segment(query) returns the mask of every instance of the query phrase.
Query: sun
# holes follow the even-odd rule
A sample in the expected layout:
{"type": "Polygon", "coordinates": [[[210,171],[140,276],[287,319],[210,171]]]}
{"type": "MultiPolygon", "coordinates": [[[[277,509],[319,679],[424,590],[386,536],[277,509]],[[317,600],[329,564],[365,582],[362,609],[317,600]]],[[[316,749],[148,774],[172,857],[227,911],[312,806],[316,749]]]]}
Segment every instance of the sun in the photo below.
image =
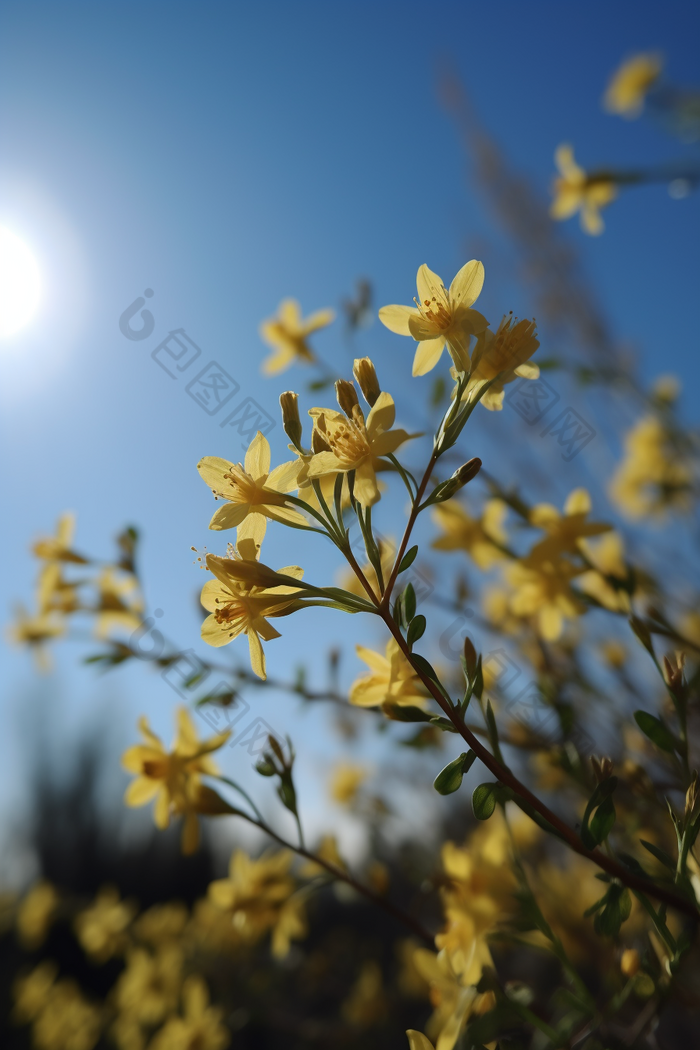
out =
{"type": "Polygon", "coordinates": [[[0,227],[0,338],[11,336],[25,326],[31,319],[39,304],[41,285],[39,268],[29,248],[17,235],[4,227],[0,227]]]}

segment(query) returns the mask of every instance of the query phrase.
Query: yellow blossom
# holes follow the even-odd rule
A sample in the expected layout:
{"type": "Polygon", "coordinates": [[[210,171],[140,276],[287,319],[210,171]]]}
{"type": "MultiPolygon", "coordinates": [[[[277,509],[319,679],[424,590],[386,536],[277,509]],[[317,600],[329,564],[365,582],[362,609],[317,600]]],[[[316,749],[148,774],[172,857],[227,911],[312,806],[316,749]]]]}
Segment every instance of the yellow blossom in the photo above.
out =
{"type": "Polygon", "coordinates": [[[43,960],[38,966],[25,976],[18,977],[13,984],[13,994],[15,1002],[12,1017],[16,1022],[22,1024],[32,1021],[38,1016],[45,1005],[58,974],[58,966],[51,960],[43,960]]]}
{"type": "Polygon", "coordinates": [[[631,609],[630,593],[621,586],[615,586],[615,580],[624,585],[628,577],[628,572],[624,557],[624,542],[621,535],[614,531],[610,531],[595,542],[591,541],[581,540],[579,545],[589,561],[594,567],[577,578],[577,586],[586,594],[611,611],[629,613],[631,609]]]}
{"type": "Polygon", "coordinates": [[[303,320],[299,303],[293,299],[286,299],[280,305],[277,316],[264,321],[260,327],[260,336],[275,352],[263,362],[263,371],[269,375],[277,374],[294,363],[312,363],[315,359],[313,354],[306,339],[310,334],[331,324],[335,316],[333,309],[324,309],[316,312],[303,320]]]}
{"type": "Polygon", "coordinates": [[[38,669],[43,672],[50,668],[51,663],[47,648],[47,642],[65,633],[65,621],[57,612],[41,613],[34,615],[29,614],[23,606],[18,604],[15,610],[15,621],[7,628],[7,635],[10,642],[19,645],[26,645],[32,650],[38,669]]]}
{"type": "Polygon", "coordinates": [[[44,1006],[33,1026],[33,1043],[37,1050],[92,1050],[99,1038],[101,1026],[101,1012],[99,1008],[86,1000],[76,982],[68,978],[57,982],[51,989],[44,1006]]]}
{"type": "Polygon", "coordinates": [[[137,910],[133,902],[121,901],[118,889],[106,885],[99,892],[93,904],[77,915],[75,921],[76,934],[85,952],[98,962],[103,962],[122,951],[127,942],[125,933],[137,910]]]}
{"type": "Polygon", "coordinates": [[[481,398],[481,404],[489,410],[502,410],[505,386],[518,378],[533,380],[540,376],[539,366],[529,361],[540,345],[536,335],[536,322],[525,319],[519,320],[510,314],[503,317],[496,332],[487,329],[479,335],[472,356],[472,373],[463,399],[475,400],[483,388],[490,384],[481,398]]]}
{"type": "Polygon", "coordinates": [[[287,462],[270,471],[270,445],[259,430],[247,450],[243,466],[218,457],[204,457],[198,464],[198,471],[217,499],[225,500],[224,505],[217,510],[210,521],[209,528],[218,531],[238,526],[238,539],[252,538],[259,548],[265,535],[267,518],[294,525],[307,525],[302,515],[287,504],[286,494],[297,487],[297,476],[300,466],[297,460],[287,462]]]}
{"type": "Polygon", "coordinates": [[[171,1018],[155,1036],[150,1045],[150,1050],[222,1050],[230,1045],[230,1033],[223,1023],[223,1011],[220,1007],[210,1006],[208,989],[203,979],[198,975],[191,975],[184,983],[182,991],[183,1015],[171,1018]]]}
{"type": "Polygon", "coordinates": [[[45,614],[55,611],[64,614],[69,614],[75,612],[81,607],[76,584],[67,581],[63,578],[61,564],[57,562],[49,561],[41,570],[38,583],[38,604],[40,613],[45,614]]]}
{"type": "Polygon", "coordinates": [[[359,788],[367,777],[367,772],[364,767],[349,763],[338,763],[334,770],[330,785],[330,793],[334,801],[343,804],[350,804],[355,800],[359,788]]]}
{"type": "Polygon", "coordinates": [[[531,509],[529,517],[530,523],[546,532],[546,538],[537,543],[528,556],[531,561],[553,559],[564,553],[577,554],[586,538],[608,532],[612,529],[612,525],[586,521],[587,517],[591,510],[591,499],[586,489],[579,488],[571,491],[564,504],[563,515],[552,504],[544,503],[538,504],[531,509]]]}
{"type": "Polygon", "coordinates": [[[370,669],[370,673],[357,679],[350,688],[349,700],[354,706],[371,707],[382,705],[416,706],[424,709],[427,705],[427,693],[425,687],[394,639],[387,641],[385,656],[363,646],[356,645],[357,654],[370,669]]]}
{"type": "Polygon", "coordinates": [[[434,1050],[433,1045],[427,1038],[425,1035],[415,1030],[407,1030],[406,1034],[408,1038],[409,1046],[409,1050],[434,1050]]]}
{"type": "Polygon", "coordinates": [[[143,601],[136,578],[130,573],[121,573],[110,567],[102,572],[97,580],[98,600],[95,616],[95,633],[98,638],[106,638],[115,631],[134,632],[142,623],[143,601]]]}
{"type": "Polygon", "coordinates": [[[128,954],[125,968],[118,980],[114,990],[115,1003],[119,1011],[145,1027],[160,1023],[175,1010],[182,981],[183,953],[179,945],[172,943],[161,947],[153,954],[140,947],[132,949],[128,954]]]}
{"type": "MultiPolygon", "coordinates": [[[[201,626],[201,637],[208,644],[215,647],[224,646],[244,632],[248,637],[251,665],[256,675],[264,680],[266,676],[266,663],[261,638],[267,641],[281,636],[266,618],[289,615],[303,606],[298,596],[301,592],[290,586],[266,586],[254,579],[242,577],[241,571],[245,564],[256,565],[255,558],[243,558],[235,550],[231,559],[207,554],[206,563],[216,578],[203,585],[200,602],[210,613],[201,626]]],[[[278,572],[296,579],[302,579],[303,571],[299,566],[285,566],[278,572]]]]}
{"type": "Polygon", "coordinates": [[[554,218],[560,220],[568,218],[580,210],[580,224],[585,232],[594,235],[602,233],[604,226],[599,210],[614,200],[617,195],[617,187],[611,179],[603,177],[591,177],[575,162],[571,146],[563,144],[558,147],[555,153],[555,160],[561,176],[555,179],[553,189],[554,197],[549,214],[554,218]]]}
{"type": "Polygon", "coordinates": [[[154,945],[175,941],[181,936],[188,920],[188,911],[185,905],[177,901],[170,901],[165,903],[155,905],[141,914],[134,924],[133,931],[139,939],[154,945]]]}
{"type": "Polygon", "coordinates": [[[21,944],[28,950],[35,950],[45,941],[59,903],[59,897],[53,886],[44,879],[33,886],[20,903],[17,914],[16,923],[17,934],[21,944]]]}
{"type": "Polygon", "coordinates": [[[462,266],[447,291],[440,277],[423,264],[418,268],[416,307],[393,305],[380,308],[379,317],[383,324],[393,332],[411,337],[418,342],[413,365],[413,376],[424,375],[436,366],[446,345],[456,366],[463,372],[468,366],[469,343],[471,335],[478,335],[488,327],[488,321],[472,307],[482,289],[484,278],[484,269],[481,262],[473,260],[462,266]]]}
{"type": "Polygon", "coordinates": [[[208,893],[210,901],[218,908],[231,916],[235,928],[246,940],[255,941],[270,929],[273,933],[273,950],[279,958],[288,951],[290,938],[304,936],[306,929],[302,897],[297,896],[290,906],[286,907],[295,891],[295,883],[289,872],[294,855],[286,849],[273,854],[268,852],[255,860],[238,848],[231,857],[228,878],[210,882],[208,893]]]}
{"type": "Polygon", "coordinates": [[[75,529],[75,515],[66,512],[58,519],[55,537],[43,537],[34,543],[32,550],[36,557],[51,561],[60,561],[85,564],[87,559],[72,550],[71,545],[75,529]]]}
{"type": "Polygon", "coordinates": [[[139,727],[146,743],[129,748],[123,755],[122,766],[138,777],[128,786],[124,799],[128,806],[142,806],[155,797],[154,819],[157,826],[162,829],[168,826],[171,814],[185,815],[182,843],[184,853],[193,853],[198,844],[197,812],[215,812],[215,803],[218,798],[210,788],[205,795],[201,780],[202,775],[216,775],[219,769],[210,757],[210,753],[220,748],[231,734],[227,731],[214,736],[205,741],[199,741],[189,713],[183,706],[177,712],[178,732],[170,753],[166,751],[161,741],[151,730],[145,717],[139,718],[139,727]]]}
{"type": "Polygon", "coordinates": [[[349,994],[342,1004],[341,1013],[345,1020],[358,1027],[367,1028],[378,1023],[387,1012],[387,1005],[386,996],[383,986],[382,972],[378,963],[372,959],[363,963],[358,976],[351,989],[349,994]]]}
{"type": "Polygon", "coordinates": [[[673,447],[669,435],[660,419],[653,414],[642,418],[626,433],[624,440],[624,456],[609,485],[609,493],[613,501],[631,518],[639,518],[648,515],[662,515],[667,509],[675,507],[685,511],[690,504],[690,495],[693,477],[690,467],[673,447]]]}
{"type": "Polygon", "coordinates": [[[401,429],[393,430],[395,407],[392,397],[384,391],[378,397],[366,420],[358,403],[354,408],[352,418],[332,409],[314,408],[309,411],[318,430],[328,446],[328,450],[317,453],[308,464],[307,473],[309,478],[320,478],[324,475],[355,471],[354,491],[356,499],[365,507],[373,506],[380,498],[376,476],[380,457],[391,455],[412,435],[401,429]]]}
{"type": "Polygon", "coordinates": [[[471,517],[462,503],[453,499],[432,509],[432,516],[437,525],[444,531],[432,544],[433,549],[449,551],[462,550],[468,553],[479,568],[486,570],[506,556],[500,548],[507,543],[507,535],[503,525],[507,510],[507,506],[503,500],[493,499],[486,502],[480,519],[471,517]]]}
{"type": "Polygon", "coordinates": [[[657,53],[639,53],[622,63],[609,82],[603,100],[605,111],[631,119],[639,116],[642,112],[646,95],[658,79],[663,67],[663,61],[657,53]]]}
{"type": "Polygon", "coordinates": [[[538,632],[542,638],[548,641],[556,641],[562,633],[565,619],[575,618],[585,611],[585,607],[577,597],[571,587],[572,580],[583,571],[562,558],[555,560],[525,559],[511,563],[505,569],[506,579],[515,590],[510,600],[511,612],[520,617],[534,616],[538,632]]]}
{"type": "Polygon", "coordinates": [[[434,1010],[427,1027],[435,1043],[435,1050],[453,1050],[459,1035],[473,1011],[477,997],[476,987],[464,984],[452,965],[448,954],[443,950],[437,954],[423,948],[417,948],[414,954],[414,964],[419,973],[430,986],[430,997],[434,1010]]]}

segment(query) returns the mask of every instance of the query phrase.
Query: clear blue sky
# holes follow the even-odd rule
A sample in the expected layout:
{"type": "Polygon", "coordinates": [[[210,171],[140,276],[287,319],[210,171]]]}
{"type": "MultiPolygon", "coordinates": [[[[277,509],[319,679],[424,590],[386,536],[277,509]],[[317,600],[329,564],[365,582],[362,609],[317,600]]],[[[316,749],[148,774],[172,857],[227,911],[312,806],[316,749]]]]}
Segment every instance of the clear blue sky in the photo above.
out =
{"type": "MultiPolygon", "coordinates": [[[[33,535],[50,530],[61,509],[78,511],[79,547],[108,555],[110,536],[127,521],[143,529],[148,604],[164,609],[163,630],[184,645],[196,644],[195,592],[203,576],[192,567],[191,545],[221,548],[206,528],[212,505],[194,467],[204,453],[238,458],[240,444],[218,425],[226,412],[210,418],[149,356],[171,329],[183,328],[202,350],[201,364],[215,358],[241,386],[232,406],[251,396],[276,418],[277,392],[307,378],[293,371],[279,383],[261,379],[258,325],[287,294],[298,297],[306,311],[338,303],[362,274],[374,280],[378,304],[411,300],[417,266],[425,260],[448,280],[461,264],[464,239],[488,226],[483,202],[465,183],[462,147],[435,97],[436,71],[447,60],[461,73],[484,121],[518,165],[545,189],[551,177],[553,149],[562,140],[572,140],[583,165],[644,163],[682,152],[656,128],[604,116],[598,102],[610,72],[625,55],[640,49],[661,49],[674,82],[696,84],[700,9],[690,2],[538,3],[257,3],[45,3],[5,1],[0,12],[0,219],[31,243],[42,268],[46,297],[38,320],[0,353],[3,618],[13,598],[28,598],[34,567],[26,548],[33,535]],[[155,332],[147,342],[129,342],[119,333],[119,315],[148,287],[155,332]]],[[[605,237],[585,240],[573,222],[570,230],[619,337],[636,346],[645,376],[672,369],[691,391],[697,382],[698,197],[677,202],[658,186],[629,193],[609,210],[605,237]]],[[[109,688],[124,709],[115,719],[126,726],[144,708],[165,731],[173,698],[165,685],[136,669],[119,675],[109,688]]],[[[2,765],[11,764],[23,692],[32,678],[26,654],[4,651],[2,765]]],[[[410,390],[410,352],[403,342],[374,326],[359,350],[372,353],[398,400],[410,390]]],[[[74,671],[75,650],[60,657],[56,682],[71,726],[89,716],[102,689],[87,672],[74,671]]],[[[322,646],[352,625],[317,619],[291,624],[268,656],[275,671],[289,670],[309,628],[322,646]]],[[[346,368],[350,355],[333,328],[316,340],[322,355],[346,368]]],[[[289,562],[288,535],[271,530],[264,554],[272,565],[289,562]]],[[[260,700],[289,729],[296,728],[288,701],[260,700]]],[[[271,433],[274,458],[287,458],[281,426],[271,433]]],[[[311,548],[294,534],[300,562],[311,548]]],[[[686,397],[685,411],[697,420],[696,399],[686,397]]]]}

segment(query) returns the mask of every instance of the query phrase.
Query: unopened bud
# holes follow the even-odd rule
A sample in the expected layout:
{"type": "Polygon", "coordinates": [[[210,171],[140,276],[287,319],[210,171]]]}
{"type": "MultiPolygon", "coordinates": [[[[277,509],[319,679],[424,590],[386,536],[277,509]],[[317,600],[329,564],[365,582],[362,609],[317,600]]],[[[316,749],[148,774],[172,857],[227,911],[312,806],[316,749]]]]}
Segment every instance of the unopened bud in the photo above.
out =
{"type": "Polygon", "coordinates": [[[691,783],[686,793],[685,804],[685,816],[686,820],[692,820],[698,801],[699,794],[698,775],[697,771],[694,771],[691,783]]]}
{"type": "Polygon", "coordinates": [[[664,654],[663,661],[663,676],[672,693],[677,693],[682,689],[685,660],[685,654],[682,652],[676,652],[675,657],[675,665],[669,657],[664,654]]]}
{"type": "Polygon", "coordinates": [[[457,469],[449,479],[436,487],[432,494],[426,502],[426,506],[444,502],[453,497],[459,490],[476,476],[481,468],[482,461],[475,457],[457,469]]]}
{"type": "Polygon", "coordinates": [[[365,399],[370,406],[373,407],[381,392],[380,387],[373,362],[367,357],[360,359],[355,359],[353,367],[353,374],[360,388],[365,399]]]}
{"type": "Polygon", "coordinates": [[[627,949],[623,951],[620,964],[622,973],[628,977],[632,977],[640,970],[640,956],[636,949],[627,949]]]}
{"type": "Polygon", "coordinates": [[[459,481],[460,487],[471,481],[479,472],[483,463],[478,457],[474,457],[458,469],[453,476],[459,481]]]}
{"type": "Polygon", "coordinates": [[[595,756],[591,756],[591,763],[593,767],[594,773],[597,783],[601,783],[612,775],[613,771],[613,761],[608,757],[603,757],[599,759],[595,756]]]}
{"type": "Polygon", "coordinates": [[[339,379],[335,385],[336,395],[338,403],[343,412],[350,418],[354,418],[354,410],[357,405],[359,408],[359,401],[353,383],[347,380],[339,379]]]}
{"type": "Polygon", "coordinates": [[[281,394],[279,400],[282,413],[283,427],[287,435],[296,448],[300,449],[301,445],[302,427],[299,414],[298,405],[298,395],[290,391],[286,391],[281,394]]]}
{"type": "Polygon", "coordinates": [[[470,680],[473,678],[477,668],[478,659],[476,651],[471,639],[467,636],[465,636],[463,646],[465,666],[470,680]]]}

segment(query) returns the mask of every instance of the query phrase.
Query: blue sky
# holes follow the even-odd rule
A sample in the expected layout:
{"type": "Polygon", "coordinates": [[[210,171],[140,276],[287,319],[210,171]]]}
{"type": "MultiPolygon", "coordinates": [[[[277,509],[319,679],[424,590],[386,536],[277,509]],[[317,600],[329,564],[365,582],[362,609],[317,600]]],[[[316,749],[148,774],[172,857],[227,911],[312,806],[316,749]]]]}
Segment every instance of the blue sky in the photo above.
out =
{"type": "MultiPolygon", "coordinates": [[[[462,263],[465,240],[491,228],[484,202],[465,180],[465,159],[457,135],[435,96],[440,64],[450,62],[464,79],[481,116],[514,161],[545,191],[551,178],[554,146],[570,139],[583,166],[644,164],[684,154],[681,148],[654,126],[607,117],[598,103],[609,74],[625,55],[643,48],[665,52],[670,77],[681,85],[696,82],[700,11],[693,3],[587,3],[586,8],[560,3],[331,4],[306,3],[6,3],[0,14],[0,220],[31,244],[42,270],[45,300],[36,321],[0,350],[3,585],[2,608],[29,596],[34,567],[26,546],[68,507],[78,512],[78,546],[108,556],[110,537],[129,521],[143,529],[143,560],[149,606],[163,608],[162,629],[184,646],[197,644],[196,588],[202,583],[189,548],[222,545],[206,528],[213,505],[194,468],[201,455],[239,456],[218,416],[210,417],[149,356],[170,330],[182,327],[202,350],[201,365],[215,358],[240,385],[232,406],[251,396],[276,419],[278,391],[306,380],[298,370],[275,382],[261,378],[258,325],[287,294],[298,297],[306,312],[337,303],[363,274],[373,279],[378,303],[411,301],[417,266],[425,260],[448,280],[462,263]],[[155,326],[151,340],[129,342],[119,333],[119,315],[148,287],[155,326]]],[[[698,196],[675,202],[659,186],[630,191],[608,211],[605,237],[586,240],[573,222],[568,230],[619,337],[635,348],[645,377],[673,370],[691,390],[697,381],[698,196]]],[[[166,734],[173,694],[139,667],[121,673],[106,687],[75,667],[76,649],[61,654],[52,688],[66,711],[63,732],[70,737],[111,696],[120,709],[114,720],[126,728],[143,709],[166,734]]],[[[309,630],[317,643],[375,637],[370,628],[310,617],[291,626],[268,655],[277,673],[289,673],[309,630]]],[[[12,769],[20,732],[19,709],[33,676],[25,654],[5,650],[2,763],[12,769]]],[[[372,353],[396,398],[412,396],[409,346],[375,325],[357,343],[359,353],[372,353]]],[[[337,326],[318,336],[317,349],[347,372],[351,355],[337,326]]],[[[281,730],[298,728],[296,704],[259,699],[281,730]]],[[[265,554],[272,565],[289,562],[289,536],[271,529],[265,554]]],[[[312,715],[299,730],[314,742],[316,770],[325,769],[319,727],[324,715],[312,715]]],[[[294,533],[295,560],[313,557],[308,541],[294,533]]],[[[274,458],[287,458],[280,426],[271,433],[274,458]]],[[[334,562],[324,549],[315,571],[331,573],[334,562]]],[[[697,421],[696,400],[685,396],[684,412],[697,421]]]]}

